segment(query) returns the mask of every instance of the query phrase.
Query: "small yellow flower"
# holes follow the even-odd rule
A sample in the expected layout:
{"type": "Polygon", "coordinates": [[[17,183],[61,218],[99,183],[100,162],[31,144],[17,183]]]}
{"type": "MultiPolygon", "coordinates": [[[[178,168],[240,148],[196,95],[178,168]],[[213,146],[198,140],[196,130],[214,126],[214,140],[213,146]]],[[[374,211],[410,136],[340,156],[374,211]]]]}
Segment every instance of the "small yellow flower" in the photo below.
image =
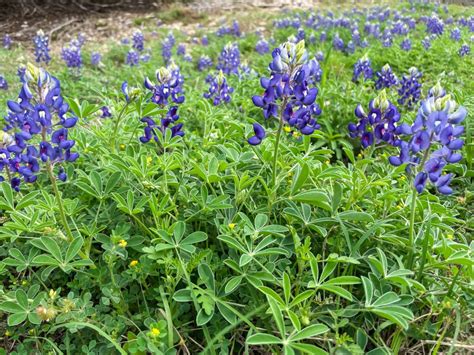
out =
{"type": "Polygon", "coordinates": [[[234,223],[229,223],[228,226],[232,231],[235,227],[237,225],[234,223]]]}
{"type": "Polygon", "coordinates": [[[287,133],[291,132],[291,128],[289,126],[285,126],[284,129],[285,132],[287,133]]]}
{"type": "Polygon", "coordinates": [[[358,158],[362,158],[362,154],[360,152],[357,156],[358,158]]]}
{"type": "Polygon", "coordinates": [[[294,132],[293,134],[294,138],[298,138],[302,135],[298,132],[294,132]]]}
{"type": "Polygon", "coordinates": [[[11,335],[11,334],[7,329],[5,332],[5,336],[7,336],[7,337],[11,335]]]}
{"type": "Polygon", "coordinates": [[[29,281],[23,280],[21,284],[23,285],[21,286],[25,286],[29,283],[27,282],[29,281]]]}
{"type": "Polygon", "coordinates": [[[328,165],[330,164],[330,161],[328,160],[327,159],[325,163],[328,165]]]}
{"type": "Polygon", "coordinates": [[[130,263],[130,267],[132,267],[132,268],[137,266],[138,264],[138,260],[132,260],[130,263]]]}
{"type": "Polygon", "coordinates": [[[49,297],[54,300],[55,299],[57,295],[57,291],[56,291],[52,289],[49,291],[49,297]]]}
{"type": "Polygon", "coordinates": [[[448,234],[447,235],[447,239],[452,240],[454,236],[452,236],[454,235],[450,233],[448,234]]]}
{"type": "Polygon", "coordinates": [[[146,158],[147,166],[150,166],[152,162],[152,157],[148,157],[146,158]]]}
{"type": "Polygon", "coordinates": [[[401,175],[400,178],[400,180],[404,181],[406,179],[405,175],[401,175]]]}
{"type": "Polygon", "coordinates": [[[119,246],[123,248],[125,248],[127,245],[128,244],[127,241],[126,241],[123,239],[121,239],[118,243],[119,246]]]}
{"type": "Polygon", "coordinates": [[[161,332],[160,331],[158,328],[154,327],[151,330],[151,332],[152,336],[157,337],[155,336],[159,336],[161,332]]]}
{"type": "Polygon", "coordinates": [[[125,150],[125,144],[120,144],[120,150],[125,150]]]}

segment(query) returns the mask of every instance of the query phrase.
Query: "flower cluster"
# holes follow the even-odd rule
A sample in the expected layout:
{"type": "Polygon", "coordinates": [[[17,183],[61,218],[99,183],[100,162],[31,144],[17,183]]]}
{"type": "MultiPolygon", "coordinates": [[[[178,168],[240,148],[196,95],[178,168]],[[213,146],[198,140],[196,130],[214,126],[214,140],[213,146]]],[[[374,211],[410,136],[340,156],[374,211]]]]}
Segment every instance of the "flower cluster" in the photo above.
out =
{"type": "Polygon", "coordinates": [[[232,74],[238,74],[240,62],[240,52],[238,47],[236,44],[228,43],[223,49],[219,56],[218,61],[217,69],[222,71],[225,75],[232,74]]]}
{"type": "Polygon", "coordinates": [[[9,49],[11,48],[12,44],[12,40],[10,35],[9,34],[5,34],[2,41],[3,47],[8,50],[9,49]]]}
{"type": "Polygon", "coordinates": [[[469,45],[465,44],[463,44],[459,50],[458,54],[462,57],[466,56],[470,54],[470,49],[469,45]]]}
{"type": "Polygon", "coordinates": [[[423,46],[425,49],[426,50],[430,49],[431,47],[431,41],[430,37],[426,36],[421,42],[423,46]]]}
{"type": "Polygon", "coordinates": [[[213,65],[212,59],[208,56],[207,55],[203,55],[199,58],[197,66],[199,71],[203,71],[208,68],[212,67],[213,65]]]}
{"type": "Polygon", "coordinates": [[[352,81],[357,82],[360,76],[363,75],[365,81],[366,80],[371,79],[373,75],[373,71],[371,65],[370,59],[369,59],[366,54],[365,56],[359,59],[354,65],[352,81]]]}
{"type": "MultiPolygon", "coordinates": [[[[272,52],[273,59],[269,66],[271,73],[270,78],[261,78],[261,85],[264,90],[263,96],[254,96],[252,99],[255,105],[262,108],[266,119],[273,117],[279,118],[281,124],[285,123],[290,127],[289,130],[293,128],[298,130],[302,134],[307,135],[311,134],[320,127],[317,123],[316,117],[320,115],[321,111],[320,107],[315,103],[318,91],[317,87],[310,87],[314,77],[314,70],[317,66],[313,62],[315,59],[308,61],[304,41],[301,41],[296,44],[291,42],[287,42],[281,45],[272,52]]],[[[252,144],[257,141],[251,138],[248,143],[252,144]]]]}
{"type": "Polygon", "coordinates": [[[102,55],[98,52],[93,52],[91,53],[90,62],[92,66],[99,66],[101,65],[102,55]]]}
{"type": "Polygon", "coordinates": [[[38,63],[44,62],[47,64],[51,61],[49,45],[49,37],[45,35],[43,31],[39,30],[36,35],[35,37],[34,35],[33,41],[35,49],[35,55],[37,64],[38,63]]]}
{"type": "Polygon", "coordinates": [[[177,67],[171,68],[162,67],[156,71],[157,84],[153,84],[148,78],[145,78],[144,86],[152,92],[151,101],[163,108],[168,108],[165,116],[161,118],[159,124],[153,118],[148,116],[141,119],[147,125],[144,129],[144,135],[139,139],[143,143],[149,142],[153,138],[157,143],[160,138],[157,133],[164,135],[167,129],[170,129],[172,137],[177,136],[183,136],[184,132],[182,131],[183,123],[175,123],[179,120],[178,109],[178,105],[184,102],[185,98],[182,94],[182,77],[177,67]]]}
{"type": "Polygon", "coordinates": [[[203,94],[204,97],[208,99],[212,99],[214,106],[218,106],[222,103],[227,103],[231,101],[231,97],[230,95],[234,90],[233,88],[228,86],[225,76],[221,70],[216,76],[209,76],[205,81],[209,83],[209,88],[208,92],[203,94]]]}
{"type": "Polygon", "coordinates": [[[421,84],[419,80],[422,76],[422,73],[418,71],[418,69],[412,66],[409,70],[408,75],[403,75],[398,92],[399,96],[398,103],[401,105],[405,105],[409,108],[411,108],[419,101],[421,94],[421,84]]]}
{"type": "Polygon", "coordinates": [[[461,37],[461,33],[460,29],[456,27],[457,28],[452,29],[452,30],[450,34],[450,38],[455,41],[460,41],[461,37]]]}
{"type": "Polygon", "coordinates": [[[398,80],[396,76],[393,72],[391,68],[388,64],[387,64],[383,66],[381,71],[376,73],[377,77],[377,80],[375,84],[376,89],[388,88],[392,86],[394,86],[398,84],[398,80]]]}
{"type": "Polygon", "coordinates": [[[351,123],[348,125],[349,135],[353,138],[360,137],[362,147],[366,148],[370,146],[384,142],[391,144],[395,143],[396,135],[397,123],[400,119],[400,115],[397,108],[387,99],[385,89],[376,98],[370,101],[369,106],[369,113],[365,112],[361,104],[358,104],[355,110],[355,115],[360,120],[356,123],[351,123]]]}
{"type": "Polygon", "coordinates": [[[268,42],[264,39],[260,39],[257,43],[255,49],[260,55],[262,55],[269,52],[270,50],[268,42]]]}
{"type": "Polygon", "coordinates": [[[162,41],[162,56],[165,63],[167,64],[170,62],[172,55],[172,50],[175,44],[175,39],[172,33],[169,33],[167,37],[162,41]]]}
{"type": "Polygon", "coordinates": [[[64,61],[65,62],[67,67],[78,72],[82,66],[83,63],[82,58],[81,51],[81,47],[79,46],[75,46],[71,44],[71,45],[67,47],[63,47],[61,51],[61,57],[64,61]]]}
{"type": "Polygon", "coordinates": [[[0,90],[8,90],[8,83],[4,76],[0,75],[0,90]]]}
{"type": "Polygon", "coordinates": [[[102,106],[100,109],[101,113],[100,117],[103,118],[107,118],[112,117],[112,112],[111,114],[110,110],[108,106],[102,106]]]}
{"type": "Polygon", "coordinates": [[[444,24],[442,20],[438,17],[437,16],[433,16],[428,19],[428,20],[426,24],[427,28],[426,29],[427,33],[435,35],[439,35],[443,34],[444,30],[444,24]]]}
{"type": "MultiPolygon", "coordinates": [[[[19,94],[18,101],[7,101],[8,112],[5,118],[6,123],[0,144],[0,172],[5,171],[7,177],[10,181],[12,188],[19,192],[21,181],[32,183],[36,181],[41,162],[45,163],[51,173],[58,164],[57,178],[65,182],[67,176],[60,164],[64,162],[73,162],[80,156],[71,150],[76,142],[68,137],[68,130],[76,124],[78,118],[70,115],[69,106],[63,101],[59,81],[43,69],[35,67],[29,64],[25,74],[25,80],[19,94]]],[[[0,177],[4,181],[5,176],[0,177]]]]}
{"type": "Polygon", "coordinates": [[[405,51],[410,51],[412,47],[412,44],[410,39],[409,38],[405,38],[400,44],[400,48],[405,51]]]}
{"type": "Polygon", "coordinates": [[[138,66],[139,65],[140,57],[139,53],[135,50],[134,49],[130,49],[127,53],[126,58],[126,64],[132,67],[134,66],[138,66]]]}
{"type": "Polygon", "coordinates": [[[142,32],[138,29],[135,29],[132,35],[132,46],[136,51],[141,52],[144,50],[144,36],[142,32]]]}
{"type": "Polygon", "coordinates": [[[392,156],[388,159],[392,165],[397,166],[407,163],[407,171],[415,176],[414,181],[414,186],[418,193],[422,192],[429,180],[441,194],[452,194],[452,189],[449,185],[453,174],[443,174],[443,170],[447,164],[459,162],[462,158],[461,154],[456,152],[462,148],[464,141],[459,138],[464,131],[464,127],[459,125],[465,118],[467,113],[465,108],[457,105],[439,84],[430,90],[428,98],[422,102],[415,120],[411,126],[404,124],[399,128],[397,133],[408,138],[407,140],[398,139],[394,144],[399,150],[399,156],[392,156]]]}

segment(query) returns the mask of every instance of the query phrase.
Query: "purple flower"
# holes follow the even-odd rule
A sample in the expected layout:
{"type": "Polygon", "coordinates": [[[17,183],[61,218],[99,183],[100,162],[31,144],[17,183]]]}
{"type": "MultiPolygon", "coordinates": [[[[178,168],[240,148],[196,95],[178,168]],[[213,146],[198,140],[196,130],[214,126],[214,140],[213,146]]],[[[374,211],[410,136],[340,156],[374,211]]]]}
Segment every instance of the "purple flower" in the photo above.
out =
{"type": "Polygon", "coordinates": [[[407,163],[407,171],[416,175],[414,185],[417,191],[421,194],[429,180],[442,194],[449,194],[453,192],[449,185],[452,174],[443,175],[443,169],[450,163],[455,163],[461,160],[462,156],[457,151],[463,147],[464,142],[460,137],[464,131],[464,127],[459,125],[464,119],[467,113],[465,108],[457,105],[439,84],[430,90],[428,98],[422,102],[414,122],[411,126],[404,124],[397,132],[401,137],[393,144],[399,148],[400,155],[388,158],[391,164],[396,166],[407,163]],[[405,136],[408,140],[402,140],[405,136]]]}
{"type": "Polygon", "coordinates": [[[393,72],[391,68],[387,63],[382,69],[381,71],[376,73],[377,77],[377,80],[375,84],[376,89],[388,88],[390,87],[398,84],[398,80],[396,76],[393,72]]]}
{"type": "Polygon", "coordinates": [[[398,92],[399,96],[398,103],[401,105],[405,105],[411,109],[419,100],[421,96],[421,86],[420,79],[422,75],[415,67],[411,67],[409,71],[408,75],[403,75],[398,92]]]}
{"type": "MultiPolygon", "coordinates": [[[[76,160],[79,154],[71,151],[76,142],[68,137],[69,129],[75,126],[78,118],[71,114],[69,107],[62,97],[59,80],[52,76],[43,69],[28,65],[24,75],[23,85],[17,101],[8,101],[8,112],[5,118],[5,125],[0,144],[0,174],[5,170],[13,189],[19,191],[21,182],[31,183],[35,182],[41,167],[40,162],[47,162],[54,167],[59,165],[59,172],[63,171],[61,165],[66,161],[72,162],[76,160]],[[39,138],[33,141],[34,136],[39,138]]],[[[58,178],[65,179],[65,174],[61,174],[58,178]]],[[[1,176],[0,180],[5,180],[5,176],[1,176]]]]}
{"type": "Polygon", "coordinates": [[[77,74],[78,74],[83,63],[82,60],[81,51],[81,47],[71,45],[67,47],[63,47],[61,51],[61,57],[64,61],[65,62],[67,67],[71,69],[77,74]]]}
{"type": "Polygon", "coordinates": [[[208,92],[203,94],[204,97],[208,99],[212,99],[214,106],[218,106],[222,103],[227,103],[231,101],[231,97],[230,95],[234,90],[233,88],[228,86],[226,79],[221,69],[218,75],[214,76],[210,76],[205,80],[210,84],[208,92]]]}
{"type": "Polygon", "coordinates": [[[253,124],[254,135],[248,139],[248,143],[252,145],[259,145],[265,137],[266,134],[264,129],[260,124],[256,123],[253,124]]]}
{"type": "Polygon", "coordinates": [[[269,52],[270,50],[268,42],[264,39],[260,39],[257,43],[255,48],[257,52],[261,55],[262,55],[269,52]]]}
{"type": "Polygon", "coordinates": [[[469,55],[471,50],[470,49],[469,45],[465,44],[463,44],[459,50],[459,53],[458,51],[459,56],[463,57],[469,55]]]}
{"type": "Polygon", "coordinates": [[[444,30],[444,24],[442,20],[435,15],[433,15],[433,16],[429,18],[426,24],[427,28],[426,29],[427,33],[440,36],[439,35],[443,34],[444,30]]]}
{"type": "Polygon", "coordinates": [[[263,96],[255,96],[252,98],[254,105],[263,109],[264,117],[267,119],[273,116],[279,118],[292,129],[293,128],[299,130],[301,134],[308,135],[312,134],[315,130],[321,127],[317,124],[316,117],[320,115],[321,110],[315,101],[318,93],[318,88],[312,86],[315,82],[315,70],[318,66],[315,59],[308,61],[307,57],[307,53],[304,46],[304,41],[301,41],[296,44],[291,42],[287,42],[281,45],[273,51],[272,55],[273,59],[269,66],[271,73],[270,78],[261,78],[260,83],[264,90],[263,96]]]}
{"type": "Polygon", "coordinates": [[[3,42],[3,47],[8,50],[9,49],[11,48],[12,42],[11,36],[9,34],[5,34],[3,38],[2,44],[3,42]]]}
{"type": "Polygon", "coordinates": [[[212,67],[213,65],[212,59],[208,56],[207,55],[203,55],[199,58],[198,65],[198,69],[199,71],[203,71],[208,68],[212,67]]]}
{"type": "Polygon", "coordinates": [[[43,31],[39,30],[33,40],[35,51],[36,62],[39,63],[43,62],[47,64],[51,61],[49,45],[49,37],[45,35],[43,31]]]}
{"type": "Polygon", "coordinates": [[[363,75],[364,80],[366,80],[371,79],[373,75],[373,71],[371,65],[370,59],[366,56],[360,58],[354,65],[352,82],[357,82],[359,78],[359,76],[363,75]]]}
{"type": "Polygon", "coordinates": [[[132,67],[134,66],[138,66],[139,65],[140,57],[138,52],[133,49],[130,49],[127,53],[126,60],[126,64],[132,67]]]}
{"type": "Polygon", "coordinates": [[[407,38],[406,38],[401,42],[400,47],[401,49],[405,51],[410,51],[412,47],[411,40],[407,38]]]}
{"type": "Polygon", "coordinates": [[[456,27],[457,28],[452,29],[450,34],[450,38],[455,41],[460,41],[461,37],[461,33],[460,29],[456,27]]]}
{"type": "Polygon", "coordinates": [[[238,74],[240,62],[240,52],[236,44],[228,43],[223,49],[218,59],[218,64],[216,68],[223,71],[223,73],[227,75],[230,74],[238,74]]]}
{"type": "Polygon", "coordinates": [[[101,112],[101,116],[99,117],[104,118],[108,118],[112,116],[111,112],[110,111],[109,107],[106,106],[102,106],[100,110],[101,112]]]}
{"type": "Polygon", "coordinates": [[[100,53],[96,52],[92,52],[91,55],[91,65],[94,66],[100,66],[101,64],[102,55],[100,53]]]}
{"type": "Polygon", "coordinates": [[[144,36],[142,32],[138,29],[135,29],[132,35],[132,46],[136,51],[141,52],[144,50],[144,36]]]}
{"type": "Polygon", "coordinates": [[[8,84],[4,76],[0,75],[0,90],[8,90],[8,84]]]}

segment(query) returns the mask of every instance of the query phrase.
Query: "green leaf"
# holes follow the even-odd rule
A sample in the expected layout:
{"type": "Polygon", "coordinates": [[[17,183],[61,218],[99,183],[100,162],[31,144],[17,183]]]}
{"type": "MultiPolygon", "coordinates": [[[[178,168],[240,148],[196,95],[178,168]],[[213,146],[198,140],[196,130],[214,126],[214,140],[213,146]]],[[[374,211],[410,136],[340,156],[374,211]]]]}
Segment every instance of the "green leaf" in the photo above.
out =
{"type": "Polygon", "coordinates": [[[194,244],[207,240],[207,238],[208,238],[206,233],[198,231],[196,231],[187,236],[184,240],[182,240],[180,244],[187,244],[189,245],[194,244]]]}
{"type": "Polygon", "coordinates": [[[282,340],[275,336],[270,334],[262,333],[256,333],[258,334],[254,334],[247,338],[247,344],[252,345],[277,344],[281,344],[282,340]]]}
{"type": "Polygon", "coordinates": [[[352,221],[370,222],[374,222],[374,221],[373,217],[369,214],[364,212],[350,211],[345,211],[338,214],[338,215],[341,220],[352,221]]]}
{"type": "Polygon", "coordinates": [[[323,192],[319,190],[311,190],[309,191],[302,192],[292,197],[293,200],[298,202],[307,203],[312,205],[323,209],[327,211],[333,211],[330,205],[328,196],[323,192]]]}
{"type": "Polygon", "coordinates": [[[18,303],[11,301],[5,301],[1,303],[0,304],[0,310],[11,313],[20,313],[26,310],[27,308],[28,307],[22,308],[18,303]]]}
{"type": "Polygon", "coordinates": [[[350,292],[343,288],[339,286],[333,285],[324,284],[319,287],[319,289],[325,290],[336,294],[339,296],[351,301],[353,300],[352,294],[350,292]]]}
{"type": "Polygon", "coordinates": [[[307,327],[298,332],[294,335],[290,337],[291,341],[298,341],[310,338],[320,334],[322,334],[328,331],[329,329],[326,325],[322,324],[315,324],[307,327]]]}
{"type": "Polygon", "coordinates": [[[364,292],[366,300],[365,303],[366,307],[370,305],[372,301],[373,295],[373,285],[372,283],[367,277],[363,276],[361,278],[363,284],[364,292]]]}
{"type": "Polygon", "coordinates": [[[210,313],[209,315],[205,310],[206,309],[201,309],[198,313],[197,317],[196,318],[196,322],[198,326],[202,326],[209,322],[212,318],[214,315],[214,307],[210,313]]]}
{"type": "Polygon", "coordinates": [[[384,294],[379,298],[372,304],[372,307],[381,307],[385,306],[398,302],[400,299],[398,295],[391,291],[384,294]]]}
{"type": "Polygon", "coordinates": [[[39,265],[48,265],[59,266],[60,264],[60,262],[50,256],[45,254],[42,254],[37,256],[32,260],[32,264],[39,265]]]}
{"type": "Polygon", "coordinates": [[[15,296],[16,300],[21,307],[26,310],[27,308],[28,310],[28,297],[24,290],[20,289],[17,289],[16,293],[15,291],[15,296]]]}
{"type": "Polygon", "coordinates": [[[328,353],[324,350],[316,346],[311,344],[293,343],[289,345],[295,349],[307,354],[314,355],[327,355],[328,353]]]}
{"type": "Polygon", "coordinates": [[[67,250],[66,255],[65,261],[68,262],[74,258],[80,250],[83,244],[83,240],[82,237],[77,237],[72,241],[67,250]]]}
{"type": "Polygon", "coordinates": [[[241,283],[243,278],[243,276],[235,276],[237,277],[233,277],[226,283],[225,288],[225,293],[228,294],[232,293],[241,283]]]}
{"type": "Polygon", "coordinates": [[[260,287],[259,286],[259,290],[269,297],[282,306],[285,306],[285,302],[283,300],[275,291],[268,287],[264,286],[260,287]]]}
{"type": "Polygon", "coordinates": [[[8,316],[8,321],[7,319],[8,326],[15,326],[25,321],[27,317],[27,313],[25,312],[23,313],[14,313],[8,316]]]}
{"type": "Polygon", "coordinates": [[[293,182],[291,190],[291,194],[293,195],[303,186],[307,179],[309,174],[310,169],[306,163],[304,163],[300,166],[298,166],[296,174],[293,180],[293,182]]]}
{"type": "Polygon", "coordinates": [[[283,275],[283,288],[285,300],[285,303],[288,304],[290,299],[291,291],[291,283],[289,275],[285,272],[283,275]]]}
{"type": "Polygon", "coordinates": [[[47,250],[57,261],[62,262],[62,258],[61,251],[56,241],[49,237],[41,237],[40,239],[43,244],[47,250]]]}
{"type": "Polygon", "coordinates": [[[183,289],[176,291],[173,296],[173,299],[178,302],[190,302],[192,301],[192,297],[191,292],[189,289],[183,289]]]}

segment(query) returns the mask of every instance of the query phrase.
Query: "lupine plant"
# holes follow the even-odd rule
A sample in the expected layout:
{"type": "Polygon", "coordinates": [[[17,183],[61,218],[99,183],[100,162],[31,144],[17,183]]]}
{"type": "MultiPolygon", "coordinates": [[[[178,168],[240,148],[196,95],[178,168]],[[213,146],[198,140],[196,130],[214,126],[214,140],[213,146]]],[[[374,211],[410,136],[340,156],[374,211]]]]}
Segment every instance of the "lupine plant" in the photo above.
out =
{"type": "Polygon", "coordinates": [[[398,84],[398,79],[394,72],[392,70],[389,64],[385,64],[382,68],[381,71],[376,73],[377,79],[375,83],[375,85],[376,89],[380,89],[387,88],[394,86],[398,84]]]}
{"type": "Polygon", "coordinates": [[[49,45],[49,37],[41,30],[39,30],[33,39],[33,41],[35,49],[35,57],[37,63],[42,63],[43,61],[46,65],[47,64],[51,61],[49,45]]]}
{"type": "MultiPolygon", "coordinates": [[[[191,14],[193,25],[175,24],[190,11],[176,4],[151,16],[131,13],[125,16],[129,34],[124,45],[103,35],[109,34],[106,13],[97,21],[81,21],[80,28],[89,36],[75,33],[78,23],[44,30],[51,36],[49,57],[54,57],[45,69],[22,64],[33,57],[30,48],[34,26],[16,34],[9,19],[2,25],[16,41],[11,49],[0,48],[0,72],[8,82],[9,90],[0,90],[0,288],[0,354],[248,354],[466,354],[472,351],[472,241],[474,156],[472,114],[474,92],[471,55],[459,56],[461,45],[473,46],[474,9],[460,5],[442,5],[420,0],[381,6],[358,4],[341,8],[331,5],[269,13],[264,10],[222,12],[222,21],[203,12],[191,14]],[[74,79],[60,55],[65,37],[74,38],[65,44],[82,48],[81,80],[74,79]],[[256,45],[264,35],[273,52],[261,55],[256,45]],[[138,66],[123,65],[130,48],[138,54],[138,66]],[[238,50],[238,57],[230,50],[218,57],[229,40],[238,50]],[[380,68],[388,62],[400,80],[380,68]],[[409,52],[399,47],[406,38],[412,42],[409,52]],[[99,50],[103,57],[95,67],[91,59],[99,50]],[[170,28],[182,28],[173,35],[167,33],[170,28]]],[[[51,18],[48,8],[32,6],[42,18],[51,18]]]]}

